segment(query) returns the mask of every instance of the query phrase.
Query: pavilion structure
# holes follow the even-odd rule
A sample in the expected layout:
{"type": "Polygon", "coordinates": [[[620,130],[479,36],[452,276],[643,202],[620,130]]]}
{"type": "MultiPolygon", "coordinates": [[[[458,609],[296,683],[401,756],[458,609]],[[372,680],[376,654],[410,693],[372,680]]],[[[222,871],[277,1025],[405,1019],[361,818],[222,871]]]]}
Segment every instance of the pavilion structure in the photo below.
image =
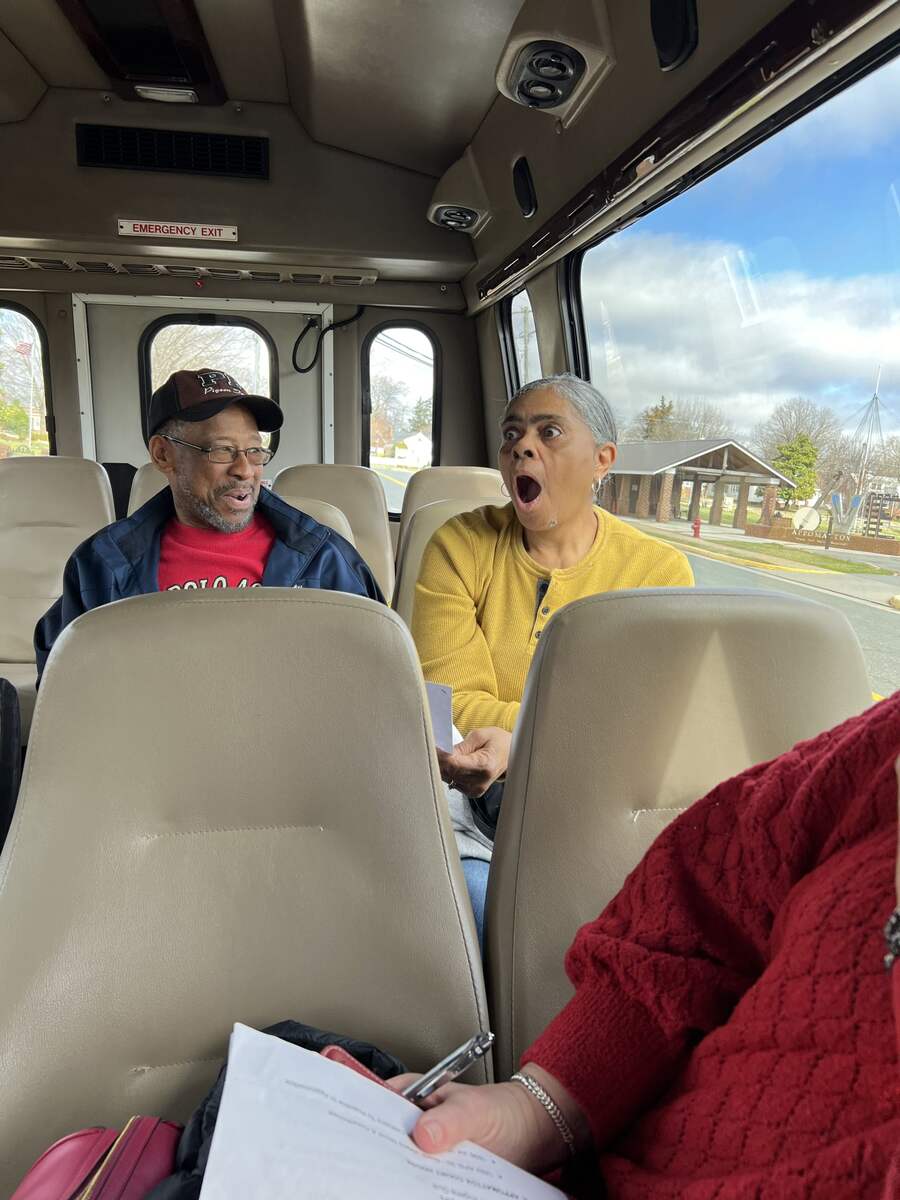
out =
{"type": "Polygon", "coordinates": [[[795,483],[742,445],[728,437],[682,441],[642,441],[619,444],[616,462],[610,474],[612,483],[605,488],[604,505],[617,515],[669,521],[680,518],[683,505],[687,502],[687,519],[690,523],[699,516],[704,495],[710,497],[709,525],[721,525],[725,495],[736,496],[733,527],[744,528],[751,489],[760,487],[764,493],[760,525],[772,525],[778,489],[796,487],[795,483]]]}

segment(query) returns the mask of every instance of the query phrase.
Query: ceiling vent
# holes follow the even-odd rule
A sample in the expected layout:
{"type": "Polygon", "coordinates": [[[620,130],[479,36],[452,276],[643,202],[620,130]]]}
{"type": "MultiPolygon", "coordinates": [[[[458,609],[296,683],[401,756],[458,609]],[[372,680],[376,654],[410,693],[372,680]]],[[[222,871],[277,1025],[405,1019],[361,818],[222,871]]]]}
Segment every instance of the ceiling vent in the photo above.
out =
{"type": "Polygon", "coordinates": [[[79,166],[114,168],[158,172],[173,172],[267,180],[269,176],[269,140],[263,137],[89,124],[76,124],[77,161],[79,166]]]}
{"type": "Polygon", "coordinates": [[[196,263],[123,260],[118,257],[87,259],[73,255],[55,258],[34,257],[24,254],[0,255],[0,272],[9,270],[56,271],[102,275],[165,277],[239,283],[282,283],[309,286],[324,286],[365,287],[374,285],[379,277],[376,270],[320,267],[305,265],[275,266],[265,269],[196,263]]]}

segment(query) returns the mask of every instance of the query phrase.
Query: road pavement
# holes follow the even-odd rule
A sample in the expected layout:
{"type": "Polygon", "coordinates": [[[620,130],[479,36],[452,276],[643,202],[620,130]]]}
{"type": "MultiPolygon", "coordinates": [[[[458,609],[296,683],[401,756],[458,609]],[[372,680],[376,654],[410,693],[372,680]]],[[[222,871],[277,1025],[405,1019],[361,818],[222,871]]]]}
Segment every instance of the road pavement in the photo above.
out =
{"type": "Polygon", "coordinates": [[[375,465],[373,468],[379,476],[384,488],[389,512],[399,513],[402,509],[403,495],[410,476],[413,472],[407,469],[393,465],[375,465]]]}
{"type": "Polygon", "coordinates": [[[781,592],[816,600],[840,611],[847,617],[861,643],[874,693],[885,697],[900,689],[900,611],[878,607],[867,601],[841,595],[816,586],[816,576],[806,576],[803,581],[788,580],[771,572],[706,558],[683,547],[689,557],[697,586],[749,588],[781,592]]]}

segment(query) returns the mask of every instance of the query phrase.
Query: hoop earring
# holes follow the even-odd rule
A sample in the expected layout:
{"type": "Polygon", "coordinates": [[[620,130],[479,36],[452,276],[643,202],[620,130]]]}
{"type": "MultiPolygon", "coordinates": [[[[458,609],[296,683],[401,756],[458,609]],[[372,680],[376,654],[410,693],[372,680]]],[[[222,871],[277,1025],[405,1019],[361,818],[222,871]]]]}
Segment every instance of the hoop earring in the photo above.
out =
{"type": "Polygon", "coordinates": [[[592,493],[594,502],[599,503],[604,483],[604,478],[600,478],[595,480],[592,487],[592,493]]]}
{"type": "Polygon", "coordinates": [[[510,493],[506,487],[505,482],[501,482],[500,491],[502,496],[508,499],[512,499],[510,493]]]}

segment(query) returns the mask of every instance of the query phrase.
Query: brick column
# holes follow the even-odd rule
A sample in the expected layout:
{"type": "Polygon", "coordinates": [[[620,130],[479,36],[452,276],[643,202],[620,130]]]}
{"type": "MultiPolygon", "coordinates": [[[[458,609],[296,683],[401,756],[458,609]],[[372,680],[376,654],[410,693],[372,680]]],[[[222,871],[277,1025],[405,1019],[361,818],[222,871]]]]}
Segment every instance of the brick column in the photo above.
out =
{"type": "Polygon", "coordinates": [[[635,515],[640,518],[648,518],[650,514],[650,494],[652,482],[652,476],[648,475],[644,475],[640,477],[640,482],[635,515]]]}
{"type": "Polygon", "coordinates": [[[661,522],[671,521],[672,517],[672,507],[673,491],[675,480],[674,473],[666,472],[661,476],[660,491],[656,511],[656,521],[661,522]]]}
{"type": "Polygon", "coordinates": [[[700,513],[701,490],[702,486],[700,479],[695,477],[692,483],[692,491],[688,514],[688,520],[692,522],[699,517],[700,513]]]}
{"type": "Polygon", "coordinates": [[[684,480],[682,475],[676,471],[673,476],[673,486],[671,502],[672,519],[680,519],[681,515],[681,505],[684,480]]]}
{"type": "Polygon", "coordinates": [[[716,481],[714,488],[714,492],[709,521],[709,525],[721,525],[724,496],[727,482],[724,476],[720,476],[716,481]]]}
{"type": "Polygon", "coordinates": [[[747,524],[747,515],[749,495],[751,485],[747,482],[740,482],[737,504],[734,515],[734,529],[745,529],[747,524]]]}
{"type": "Polygon", "coordinates": [[[630,475],[617,475],[615,481],[617,501],[617,506],[616,510],[618,515],[622,516],[630,514],[630,505],[629,507],[631,479],[630,475]]]}
{"type": "Polygon", "coordinates": [[[777,496],[777,486],[771,485],[764,489],[761,515],[760,522],[761,526],[770,526],[774,518],[777,496]]]}

